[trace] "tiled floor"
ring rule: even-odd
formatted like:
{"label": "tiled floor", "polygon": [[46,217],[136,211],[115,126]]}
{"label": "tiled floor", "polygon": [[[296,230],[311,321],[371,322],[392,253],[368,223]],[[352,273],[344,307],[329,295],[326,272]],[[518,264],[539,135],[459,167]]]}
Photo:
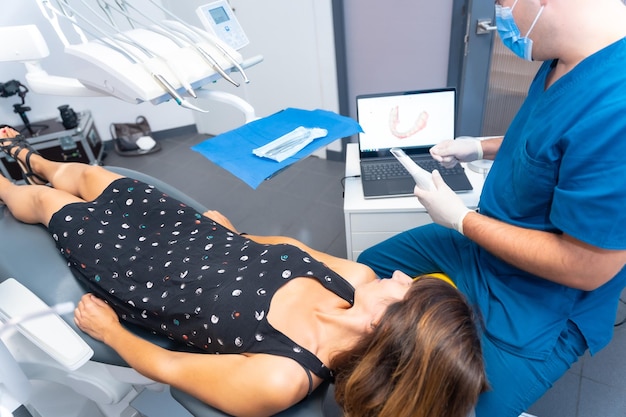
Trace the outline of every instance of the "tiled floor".
{"label": "tiled floor", "polygon": [[[593,357],[587,354],[582,358],[534,405],[530,408],[529,413],[541,417],[626,417],[626,323],[615,328],[613,339],[609,345]],[[621,322],[626,316],[626,307],[621,303],[616,322]],[[626,292],[622,292],[622,300],[626,299]]]}
{"label": "tiled floor", "polygon": [[[294,237],[314,248],[344,258],[346,254],[341,180],[344,172],[344,163],[311,157],[302,160],[261,185],[257,190],[253,190],[230,174],[189,148],[206,137],[200,135],[186,135],[161,139],[162,151],[139,157],[121,157],[110,151],[104,161],[104,165],[117,165],[141,171],[168,182],[206,206],[220,211],[230,219],[238,230],[256,234],[280,234]],[[615,329],[614,339],[608,347],[593,357],[586,355],[547,392],[528,412],[538,417],[626,417],[626,324]],[[617,322],[626,318],[626,308],[621,304]]]}

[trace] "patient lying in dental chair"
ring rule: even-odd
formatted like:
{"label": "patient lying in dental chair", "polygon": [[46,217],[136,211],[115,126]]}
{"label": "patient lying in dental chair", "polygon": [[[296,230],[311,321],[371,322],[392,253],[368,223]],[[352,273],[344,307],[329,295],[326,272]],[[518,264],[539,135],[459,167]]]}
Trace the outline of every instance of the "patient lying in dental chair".
{"label": "patient lying in dental chair", "polygon": [[[90,292],[83,296],[74,314],[78,328],[114,349],[130,366],[151,379],[171,385],[227,413],[238,416],[264,416],[276,414],[307,397],[323,380],[335,381],[336,398],[347,416],[466,417],[487,385],[477,327],[472,311],[463,296],[449,283],[427,276],[415,280],[397,272],[389,279],[379,280],[367,266],[318,252],[291,238],[241,235],[226,217],[215,211],[199,212],[148,184],[96,166],[47,161],[10,127],[0,128],[0,150],[19,161],[28,185],[18,185],[0,176],[0,198],[18,221],[44,225],[70,266]],[[133,323],[192,347],[197,353],[166,350],[132,333],[121,322]]]}

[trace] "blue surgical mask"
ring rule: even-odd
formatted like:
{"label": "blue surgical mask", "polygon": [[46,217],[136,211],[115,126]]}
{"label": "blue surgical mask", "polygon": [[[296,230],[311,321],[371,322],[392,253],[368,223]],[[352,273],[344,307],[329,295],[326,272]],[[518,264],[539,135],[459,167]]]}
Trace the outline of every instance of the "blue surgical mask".
{"label": "blue surgical mask", "polygon": [[542,6],[526,35],[523,38],[513,18],[512,12],[518,0],[516,0],[512,7],[505,7],[495,4],[496,26],[503,43],[516,55],[524,60],[532,61],[532,49],[533,41],[528,37],[533,29],[543,10],[544,6]]}

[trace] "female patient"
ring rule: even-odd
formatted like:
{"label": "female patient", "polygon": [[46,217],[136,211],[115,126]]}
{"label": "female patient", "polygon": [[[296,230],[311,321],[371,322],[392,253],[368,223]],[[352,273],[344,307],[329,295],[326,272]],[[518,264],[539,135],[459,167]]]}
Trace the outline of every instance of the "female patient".
{"label": "female patient", "polygon": [[[75,321],[82,330],[116,350],[127,363],[145,376],[178,388],[227,413],[240,416],[265,416],[274,414],[302,400],[325,379],[335,379],[337,398],[348,416],[416,416],[465,417],[487,386],[477,330],[470,307],[456,288],[437,278],[412,279],[397,272],[391,279],[377,280],[369,267],[321,253],[289,238],[240,235],[226,218],[213,210],[202,214],[149,185],[94,166],[76,163],[56,163],[43,158],[9,127],[0,130],[0,149],[18,161],[29,185],[17,185],[0,175],[0,198],[19,221],[44,224],[63,255],[93,293],[83,296],[75,312]],[[120,318],[197,348],[199,352],[221,354],[217,355],[169,351],[143,340],[121,326]]]}

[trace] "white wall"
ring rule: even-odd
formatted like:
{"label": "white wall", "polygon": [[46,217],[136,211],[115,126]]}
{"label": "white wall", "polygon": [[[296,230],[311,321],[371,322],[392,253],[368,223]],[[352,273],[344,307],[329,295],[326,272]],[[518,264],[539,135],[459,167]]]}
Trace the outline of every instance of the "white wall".
{"label": "white wall", "polygon": [[453,0],[426,1],[390,0],[344,0],[345,27],[349,102],[352,117],[356,115],[354,96],[361,94],[446,87]]}

